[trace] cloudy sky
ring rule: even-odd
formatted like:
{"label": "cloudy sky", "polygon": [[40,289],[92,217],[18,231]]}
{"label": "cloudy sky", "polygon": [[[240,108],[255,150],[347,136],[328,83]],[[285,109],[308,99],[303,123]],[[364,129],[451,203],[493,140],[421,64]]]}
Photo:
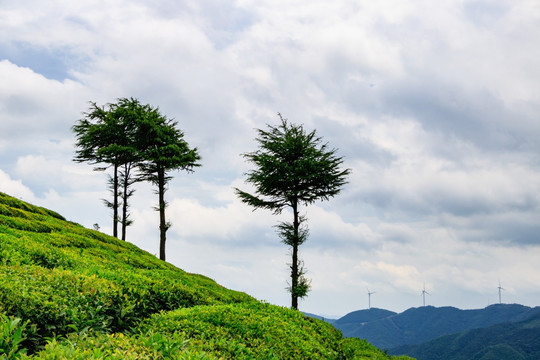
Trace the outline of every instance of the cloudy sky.
{"label": "cloudy sky", "polygon": [[[233,187],[247,188],[242,179],[250,167],[239,154],[255,150],[255,129],[278,123],[277,112],[310,130],[314,129],[342,156],[352,173],[341,194],[329,201],[301,209],[309,219],[310,239],[299,249],[314,289],[299,305],[303,311],[336,317],[368,306],[367,288],[374,292],[372,306],[398,311],[422,305],[421,291],[425,282],[428,305],[479,308],[498,302],[498,286],[501,282],[503,302],[540,306],[540,4],[535,0],[456,0],[306,1],[248,0],[136,1],[0,0],[0,191],[62,213],[66,218],[89,227],[98,222],[104,232],[111,233],[111,218],[101,199],[107,197],[105,173],[93,172],[90,165],[73,163],[74,137],[70,129],[93,100],[101,105],[129,96],[162,109],[162,113],[177,120],[189,143],[200,150],[203,166],[191,174],[175,173],[167,195],[170,205],[167,214],[173,225],[168,233],[167,260],[187,271],[205,274],[225,286],[285,307],[291,303],[286,288],[289,253],[272,228],[281,218],[260,210],[254,212],[235,197]],[[153,254],[158,254],[158,214],[152,210],[157,200],[151,185],[140,184],[133,199],[134,225],[128,229],[128,240]]]}

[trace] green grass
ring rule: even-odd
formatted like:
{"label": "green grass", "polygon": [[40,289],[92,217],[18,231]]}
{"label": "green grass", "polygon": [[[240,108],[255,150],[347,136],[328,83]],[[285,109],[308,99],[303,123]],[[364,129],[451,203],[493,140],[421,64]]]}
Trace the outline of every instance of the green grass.
{"label": "green grass", "polygon": [[383,359],[392,358],[362,340],[342,338],[341,333],[325,322],[309,318],[297,311],[262,303],[244,293],[226,289],[205,276],[185,272],[130,244],[68,221],[55,212],[31,205],[0,192],[0,358],[85,359]]}

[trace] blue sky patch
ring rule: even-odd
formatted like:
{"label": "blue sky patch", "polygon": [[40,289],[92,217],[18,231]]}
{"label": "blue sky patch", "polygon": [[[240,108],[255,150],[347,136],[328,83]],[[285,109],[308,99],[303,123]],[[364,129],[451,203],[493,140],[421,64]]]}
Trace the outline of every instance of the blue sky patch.
{"label": "blue sky patch", "polygon": [[0,45],[0,59],[6,59],[20,67],[27,67],[49,79],[61,81],[72,78],[69,73],[76,61],[77,57],[67,49],[50,49],[23,42],[13,42],[15,43],[3,44]]}

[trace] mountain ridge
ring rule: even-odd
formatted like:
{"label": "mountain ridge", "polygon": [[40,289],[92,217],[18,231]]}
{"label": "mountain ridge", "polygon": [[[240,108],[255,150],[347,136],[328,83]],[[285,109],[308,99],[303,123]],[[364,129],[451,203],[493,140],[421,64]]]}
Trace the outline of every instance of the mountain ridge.
{"label": "mountain ridge", "polygon": [[354,311],[334,321],[333,325],[342,332],[344,336],[362,338],[383,349],[389,349],[404,345],[413,345],[423,343],[441,336],[460,332],[476,328],[482,328],[500,323],[521,321],[534,314],[540,312],[539,306],[533,308],[517,304],[495,304],[482,309],[463,310],[453,307],[438,307],[428,306],[408,309],[398,314],[384,309],[373,309]]}
{"label": "mountain ridge", "polygon": [[392,349],[388,352],[395,354],[406,354],[424,360],[535,360],[540,359],[540,311],[523,321],[502,323],[483,328],[479,328],[440,337],[419,345],[407,345]]}

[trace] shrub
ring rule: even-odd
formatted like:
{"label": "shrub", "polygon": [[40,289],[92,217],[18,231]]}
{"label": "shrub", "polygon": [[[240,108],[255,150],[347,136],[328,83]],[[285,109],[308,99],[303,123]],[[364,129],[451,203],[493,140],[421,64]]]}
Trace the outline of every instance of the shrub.
{"label": "shrub", "polygon": [[0,358],[77,359],[251,359],[255,358],[278,359],[346,359],[363,356],[374,359],[390,359],[385,354],[365,343],[342,338],[341,333],[325,322],[309,318],[297,311],[258,302],[247,294],[226,289],[205,276],[187,273],[128,243],[64,220],[53,212],[30,205],[0,193],[0,322]]}
{"label": "shrub", "polygon": [[18,359],[26,354],[26,349],[22,347],[23,341],[27,339],[28,336],[32,336],[36,330],[36,325],[29,325],[29,321],[23,321],[19,318],[13,317],[9,317],[3,314],[0,314],[0,357],[4,357],[8,359]]}

